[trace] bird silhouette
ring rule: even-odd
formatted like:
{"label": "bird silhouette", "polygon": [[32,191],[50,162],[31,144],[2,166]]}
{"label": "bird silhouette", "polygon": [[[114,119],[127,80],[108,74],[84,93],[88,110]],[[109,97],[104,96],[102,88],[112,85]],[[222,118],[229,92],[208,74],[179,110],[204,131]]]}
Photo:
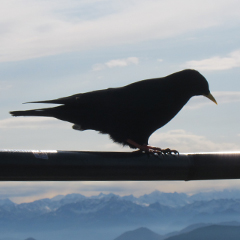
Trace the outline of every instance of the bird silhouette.
{"label": "bird silhouette", "polygon": [[189,100],[192,96],[203,95],[218,104],[210,92],[207,80],[196,70],[187,69],[179,72],[174,73],[165,77],[143,80],[122,87],[105,89],[85,93],[81,93],[66,97],[50,100],[31,102],[28,103],[42,103],[61,104],[55,107],[21,111],[13,111],[9,113],[13,116],[37,116],[52,117],[73,123],[73,129],[82,131],[90,129],[98,131],[104,134],[108,134],[113,141],[123,145],[127,145],[131,148],[137,148],[142,151],[148,152],[167,153],[177,153],[177,150],[164,149],[153,147],[148,145],[148,140],[152,133],[166,124],[176,115]]}

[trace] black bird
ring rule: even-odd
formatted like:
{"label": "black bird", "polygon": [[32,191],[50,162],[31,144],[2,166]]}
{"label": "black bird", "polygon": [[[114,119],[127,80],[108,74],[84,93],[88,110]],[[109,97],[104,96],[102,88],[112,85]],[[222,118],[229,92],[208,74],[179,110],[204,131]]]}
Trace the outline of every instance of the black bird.
{"label": "black bird", "polygon": [[166,153],[177,152],[169,149],[163,150],[159,148],[148,146],[148,139],[152,133],[166,124],[178,113],[191,97],[199,95],[205,96],[217,104],[210,92],[207,80],[196,70],[184,70],[161,78],[157,78],[139,81],[119,88],[112,88],[84,93],[80,93],[67,97],[51,100],[32,102],[29,103],[41,103],[62,104],[56,107],[21,111],[13,111],[9,113],[13,116],[37,116],[54,117],[61,120],[73,123],[73,129],[83,131],[89,129],[95,130],[105,134],[109,134],[111,139],[115,142],[135,148],[139,148],[141,151]]}

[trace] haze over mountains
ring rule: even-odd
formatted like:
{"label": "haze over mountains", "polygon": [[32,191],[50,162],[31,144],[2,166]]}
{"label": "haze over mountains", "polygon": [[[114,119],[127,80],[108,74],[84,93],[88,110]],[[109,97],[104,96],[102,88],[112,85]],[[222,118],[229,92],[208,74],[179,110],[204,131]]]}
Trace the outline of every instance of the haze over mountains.
{"label": "haze over mountains", "polygon": [[[57,240],[72,239],[80,239],[91,240],[98,236],[99,240],[106,239],[112,240],[124,232],[136,229],[142,227],[146,227],[158,234],[166,234],[183,228],[196,223],[218,223],[235,221],[240,222],[240,190],[223,190],[225,191],[201,193],[190,196],[184,193],[165,193],[157,191],[138,197],[132,195],[128,196],[119,196],[111,193],[106,195],[102,193],[97,196],[88,197],[75,193],[64,196],[60,195],[50,199],[42,199],[29,203],[25,203],[17,204],[8,199],[0,199],[0,230],[3,236],[13,237],[16,236],[26,236],[22,239],[32,236],[38,240],[45,239]],[[94,229],[94,236],[92,229]]]}

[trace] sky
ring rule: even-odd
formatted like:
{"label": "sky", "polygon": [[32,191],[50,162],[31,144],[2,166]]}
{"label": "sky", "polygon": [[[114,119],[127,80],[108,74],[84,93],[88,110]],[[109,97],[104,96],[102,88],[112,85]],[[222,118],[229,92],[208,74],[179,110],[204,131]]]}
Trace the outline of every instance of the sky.
{"label": "sky", "polygon": [[[0,149],[74,150],[83,151],[132,151],[127,147],[123,147],[111,141],[108,136],[92,131],[81,132],[73,130],[70,123],[49,118],[27,117],[12,118],[8,111],[47,107],[42,104],[21,104],[25,102],[52,99],[105,88],[123,86],[136,81],[164,76],[188,68],[197,69],[208,81],[211,92],[217,101],[218,105],[201,96],[192,98],[176,117],[164,127],[156,131],[149,139],[149,144],[163,148],[169,147],[184,153],[191,152],[240,151],[239,109],[240,105],[240,17],[239,12],[240,4],[239,0],[197,0],[193,1],[189,0],[81,0],[2,0],[0,10],[0,99],[1,103],[0,120]],[[240,188],[240,180],[225,180],[223,181],[158,182],[0,182],[0,198],[8,197],[16,202],[31,201],[40,198],[75,192],[90,196],[102,192],[106,193],[111,192],[122,195],[133,194],[137,196],[156,190],[168,192],[178,191],[189,193],[228,188]]]}

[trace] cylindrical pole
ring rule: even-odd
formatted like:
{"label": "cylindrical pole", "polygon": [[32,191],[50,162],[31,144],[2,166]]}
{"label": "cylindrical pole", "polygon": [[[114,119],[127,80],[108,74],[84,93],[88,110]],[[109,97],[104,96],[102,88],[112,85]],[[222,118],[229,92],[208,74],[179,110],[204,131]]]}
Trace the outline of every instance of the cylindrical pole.
{"label": "cylindrical pole", "polygon": [[240,179],[240,152],[230,153],[197,153],[173,155],[157,155],[137,152],[95,152],[69,151],[19,150],[0,150],[0,180],[5,181],[123,181],[140,180],[138,181],[157,180],[183,180],[187,181],[192,180],[229,179]]}

